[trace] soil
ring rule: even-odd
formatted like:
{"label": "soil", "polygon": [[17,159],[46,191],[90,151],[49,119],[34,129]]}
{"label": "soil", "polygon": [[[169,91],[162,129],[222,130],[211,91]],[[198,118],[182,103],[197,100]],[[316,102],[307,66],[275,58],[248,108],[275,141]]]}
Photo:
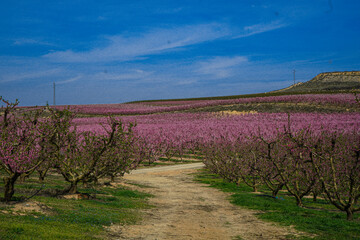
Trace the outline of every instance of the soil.
{"label": "soil", "polygon": [[25,202],[17,203],[13,204],[11,208],[7,210],[3,210],[2,212],[7,214],[22,215],[27,215],[28,213],[35,212],[48,215],[50,212],[51,214],[51,208],[50,208],[44,204],[39,203],[34,201],[29,201]]}
{"label": "soil", "polygon": [[[143,220],[136,225],[125,225],[127,226],[114,225],[109,228],[111,239],[147,240],[188,239],[217,239],[221,240],[232,239],[292,239],[303,234],[290,227],[284,227],[260,220],[255,215],[260,212],[241,208],[230,203],[228,199],[230,195],[213,188],[209,188],[207,185],[194,182],[192,173],[203,167],[202,163],[188,164],[145,169],[140,169],[124,176],[123,181],[116,183],[130,186],[134,189],[154,195],[148,202],[155,207],[143,211],[144,215]],[[138,187],[145,185],[149,187]]]}

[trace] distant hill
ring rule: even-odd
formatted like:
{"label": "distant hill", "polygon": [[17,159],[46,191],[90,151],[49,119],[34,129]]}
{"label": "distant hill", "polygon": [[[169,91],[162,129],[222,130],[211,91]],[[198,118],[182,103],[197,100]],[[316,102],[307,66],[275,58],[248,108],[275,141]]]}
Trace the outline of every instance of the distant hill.
{"label": "distant hill", "polygon": [[272,92],[298,92],[296,93],[303,92],[340,92],[344,91],[345,92],[351,90],[360,90],[360,71],[347,71],[345,72],[328,72],[319,74],[309,81],[302,83],[298,83],[287,88],[282,89]]}
{"label": "distant hill", "polygon": [[178,101],[201,100],[222,100],[229,99],[246,98],[257,97],[272,96],[287,95],[313,93],[330,93],[345,92],[349,92],[353,90],[360,90],[360,71],[349,71],[345,72],[331,72],[321,73],[312,79],[306,82],[302,83],[297,83],[286,88],[278,90],[261,93],[247,94],[226,96],[206,97],[193,98],[171,99],[160,99],[148,100],[132,101],[127,103],[159,102],[157,101]]}

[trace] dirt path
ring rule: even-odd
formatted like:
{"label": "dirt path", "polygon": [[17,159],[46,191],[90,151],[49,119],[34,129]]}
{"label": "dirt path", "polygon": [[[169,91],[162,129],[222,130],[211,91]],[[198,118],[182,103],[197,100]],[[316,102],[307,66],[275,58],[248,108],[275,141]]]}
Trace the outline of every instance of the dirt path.
{"label": "dirt path", "polygon": [[137,225],[119,226],[112,226],[111,231],[122,236],[114,239],[144,239],[148,240],[187,239],[217,239],[221,240],[232,239],[290,239],[285,236],[300,234],[292,229],[278,226],[259,220],[255,217],[255,211],[243,209],[233,205],[226,199],[229,195],[218,190],[210,188],[203,184],[195,183],[189,174],[194,172],[203,166],[201,162],[193,164],[189,164],[137,170],[125,176],[123,181],[139,184],[144,184],[152,187],[150,188],[141,188],[140,191],[145,191],[154,195],[150,200],[150,204],[157,206],[144,211],[144,220]]}

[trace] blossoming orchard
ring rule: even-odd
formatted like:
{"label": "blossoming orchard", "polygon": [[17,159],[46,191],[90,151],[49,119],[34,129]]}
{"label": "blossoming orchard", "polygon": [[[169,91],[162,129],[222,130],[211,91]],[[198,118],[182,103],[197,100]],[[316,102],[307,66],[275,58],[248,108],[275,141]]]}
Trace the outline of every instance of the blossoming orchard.
{"label": "blossoming orchard", "polygon": [[292,196],[299,207],[303,207],[303,198],[309,196],[315,199],[320,196],[346,214],[348,220],[352,220],[355,212],[360,211],[359,200],[360,192],[360,111],[350,111],[323,113],[313,112],[238,112],[234,114],[225,111],[211,112],[194,110],[217,106],[224,106],[254,103],[259,104],[270,103],[317,104],[337,106],[354,109],[360,108],[353,94],[307,95],[278,96],[219,100],[166,101],[126,104],[73,106],[68,108],[64,106],[39,108],[22,108],[1,98],[5,106],[1,111],[0,132],[0,165],[5,185],[3,198],[4,202],[10,202],[15,191],[17,179],[39,173],[39,181],[44,179],[49,170],[59,173],[69,185],[63,192],[76,193],[78,183],[96,183],[100,179],[106,177],[113,179],[134,169],[144,162],[150,164],[161,158],[170,158],[175,155],[180,156],[191,153],[202,157],[207,169],[236,184],[244,183],[248,185],[256,192],[260,186],[265,187],[276,197],[280,191],[286,191]]}

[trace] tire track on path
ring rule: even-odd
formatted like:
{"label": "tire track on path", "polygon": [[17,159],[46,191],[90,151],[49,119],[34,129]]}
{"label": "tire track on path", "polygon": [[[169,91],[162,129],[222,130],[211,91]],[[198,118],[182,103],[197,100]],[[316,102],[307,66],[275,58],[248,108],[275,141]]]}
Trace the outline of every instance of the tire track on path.
{"label": "tire track on path", "polygon": [[110,227],[110,231],[121,236],[113,239],[146,240],[165,240],[212,239],[216,240],[237,239],[289,239],[289,235],[298,236],[302,234],[289,227],[281,227],[274,224],[260,220],[256,216],[256,211],[241,208],[232,204],[228,200],[229,194],[220,191],[216,189],[207,187],[206,185],[194,182],[192,174],[204,166],[202,163],[189,164],[143,169],[136,170],[124,176],[125,182],[147,185],[151,188],[141,188],[133,187],[140,191],[147,192],[155,196],[149,199],[149,203],[155,206],[155,208],[144,210],[144,216],[142,221],[136,225],[129,225],[123,226],[115,225]]}

